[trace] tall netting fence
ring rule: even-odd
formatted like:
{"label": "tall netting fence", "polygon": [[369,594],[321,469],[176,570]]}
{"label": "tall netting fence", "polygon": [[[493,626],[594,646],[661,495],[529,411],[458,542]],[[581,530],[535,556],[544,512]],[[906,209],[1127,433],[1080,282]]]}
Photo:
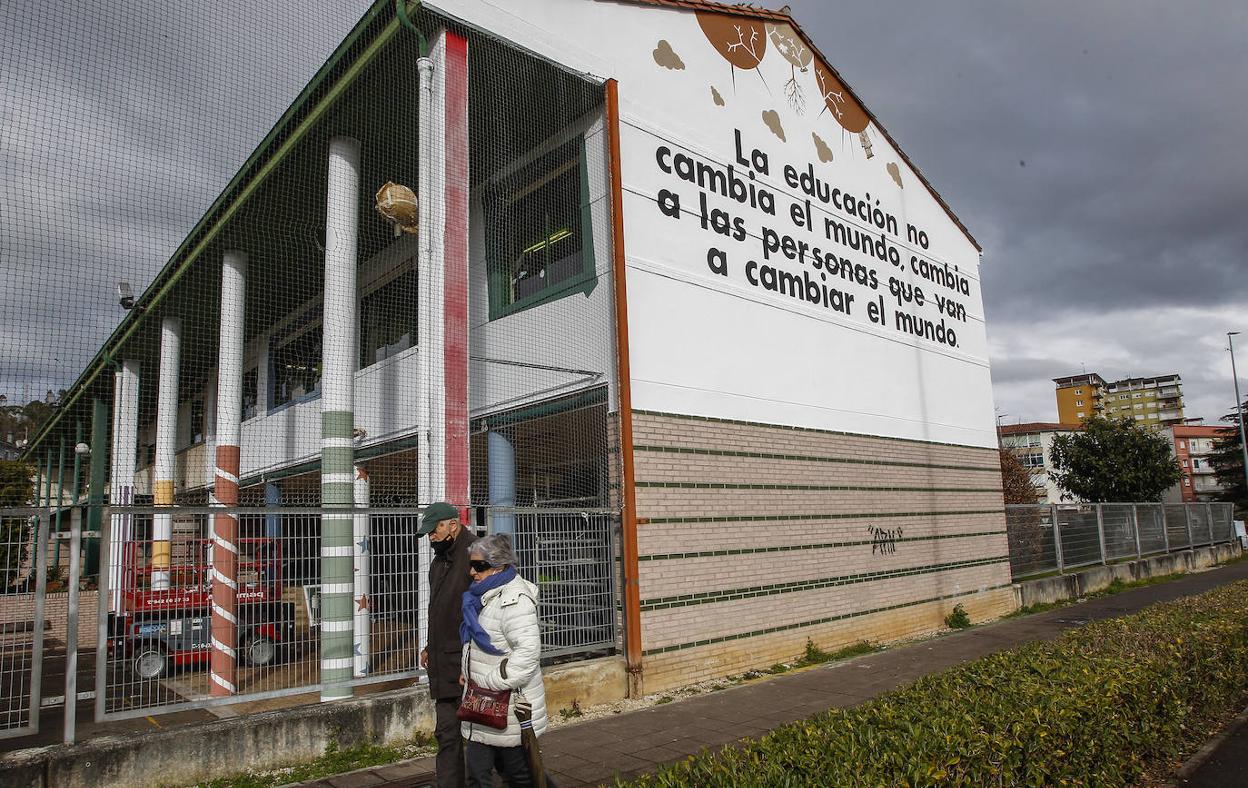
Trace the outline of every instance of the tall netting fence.
{"label": "tall netting fence", "polygon": [[1005,509],[1012,575],[1016,579],[1062,573],[1097,564],[1105,564],[1235,541],[1233,505],[1229,503],[1162,504],[1158,503],[1106,503],[1102,504],[1008,505]]}
{"label": "tall netting fence", "polygon": [[[522,559],[521,573],[539,586],[545,652],[553,659],[608,652],[617,647],[619,456],[609,152],[602,84],[412,3],[254,4],[230,0],[194,12],[128,0],[73,14],[23,0],[0,8],[0,109],[5,121],[0,251],[6,271],[0,328],[0,426],[8,507],[32,506],[46,514],[50,587],[65,582],[71,562],[70,530],[77,529],[79,589],[106,623],[80,664],[99,647],[102,715],[321,689],[366,684],[385,674],[417,676],[430,549],[415,533],[421,509],[440,499],[456,505],[469,528],[512,534]],[[16,612],[1,622],[12,629],[31,616]]]}

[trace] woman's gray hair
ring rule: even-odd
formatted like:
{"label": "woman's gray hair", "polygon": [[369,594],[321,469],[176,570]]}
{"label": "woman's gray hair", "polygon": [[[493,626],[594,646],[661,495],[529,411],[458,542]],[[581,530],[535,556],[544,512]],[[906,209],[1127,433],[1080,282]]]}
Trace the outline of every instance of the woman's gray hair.
{"label": "woman's gray hair", "polygon": [[468,551],[469,555],[479,555],[493,567],[518,566],[518,560],[513,549],[510,537],[505,534],[492,534],[478,539],[471,544]]}

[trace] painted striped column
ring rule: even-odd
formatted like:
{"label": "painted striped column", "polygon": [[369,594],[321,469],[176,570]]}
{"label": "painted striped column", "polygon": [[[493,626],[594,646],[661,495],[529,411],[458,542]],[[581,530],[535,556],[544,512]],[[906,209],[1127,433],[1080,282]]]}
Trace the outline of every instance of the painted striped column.
{"label": "painted striped column", "polygon": [[353,647],[354,667],[353,676],[366,677],[371,671],[371,620],[372,606],[370,594],[371,590],[371,549],[370,516],[357,510],[369,508],[370,502],[369,478],[365,468],[355,465],[354,500],[357,511],[353,520],[354,593],[354,643]]}
{"label": "painted striped column", "polygon": [[[124,360],[114,375],[114,404],[112,418],[112,440],[110,504],[114,506],[132,506],[134,502],[134,481],[137,459],[140,377],[140,363],[136,360]],[[112,592],[111,599],[112,611],[120,613],[125,547],[132,541],[132,515],[127,512],[113,516],[110,543],[109,587]]]}
{"label": "painted striped column", "polygon": [[443,135],[445,150],[441,204],[444,216],[441,276],[443,353],[439,389],[443,392],[442,447],[444,499],[460,508],[462,521],[467,523],[465,511],[469,503],[468,335],[469,141],[468,102],[468,42],[464,36],[448,31],[444,35],[443,66],[439,71],[443,89]]}
{"label": "painted striped column", "polygon": [[344,136],[330,141],[327,185],[323,333],[322,422],[322,508],[321,551],[321,701],[329,701],[352,696],[352,687],[346,683],[354,672],[353,637],[355,593],[353,544],[355,472],[353,460],[354,404],[355,373],[357,366],[357,281],[360,143]]}
{"label": "painted striped column", "polygon": [[[245,312],[246,255],[238,251],[226,251],[223,257],[216,408],[216,438],[213,505],[223,507],[236,507],[238,502]],[[210,691],[213,696],[225,696],[237,693],[238,612],[237,607],[238,539],[238,520],[235,512],[215,514],[213,520],[211,591],[212,605],[211,626]]]}
{"label": "painted striped column", "polygon": [[[153,468],[153,501],[155,506],[171,506],[174,501],[174,476],[176,457],[176,439],[181,330],[181,320],[176,317],[165,317],[161,326],[161,346],[157,390],[155,453]],[[153,590],[169,589],[171,559],[172,515],[158,513],[153,517],[152,552],[151,561]]]}

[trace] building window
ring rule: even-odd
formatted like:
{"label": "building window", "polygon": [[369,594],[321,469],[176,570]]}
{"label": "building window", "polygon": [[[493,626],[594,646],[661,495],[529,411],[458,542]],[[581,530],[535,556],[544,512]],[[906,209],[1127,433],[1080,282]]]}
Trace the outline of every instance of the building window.
{"label": "building window", "polygon": [[403,271],[361,298],[359,320],[360,356],[358,366],[362,369],[399,353],[415,345],[417,341],[417,272],[409,263]]}
{"label": "building window", "polygon": [[489,280],[490,319],[494,319],[577,292],[589,293],[596,284],[586,155],[583,137],[578,136],[486,187],[483,201]]}
{"label": "building window", "polygon": [[1184,451],[1187,447],[1186,441],[1180,440],[1179,443],[1179,448]]}
{"label": "building window", "polygon": [[242,381],[242,419],[245,421],[258,415],[258,368],[253,368],[244,373]]}
{"label": "building window", "polygon": [[316,316],[275,342],[270,354],[271,376],[273,383],[273,407],[277,407],[305,398],[310,398],[320,393],[322,366],[322,325],[318,307]]}
{"label": "building window", "polygon": [[204,407],[202,398],[198,398],[191,401],[190,414],[190,433],[192,445],[200,443],[204,441],[205,420],[204,417]]}
{"label": "building window", "polygon": [[1136,414],[1134,418],[1141,421],[1145,419],[1144,418],[1143,414]]}
{"label": "building window", "polygon": [[1080,411],[1076,414],[1078,418],[1084,418],[1085,416],[1085,412],[1081,411]]}
{"label": "building window", "polygon": [[1082,400],[1076,400],[1076,406],[1082,407],[1084,405],[1084,401]]}
{"label": "building window", "polygon": [[1139,410],[1143,408],[1143,404],[1137,403],[1133,406],[1135,410]]}
{"label": "building window", "polygon": [[1184,486],[1186,487],[1190,487],[1191,485],[1191,479],[1186,477],[1184,479]]}
{"label": "building window", "polygon": [[1151,420],[1157,420],[1157,414],[1151,413],[1147,414],[1147,418]]}
{"label": "building window", "polygon": [[1077,396],[1081,395],[1084,393],[1082,389],[1075,389],[1074,394]]}
{"label": "building window", "polygon": [[1188,466],[1188,460],[1186,459],[1180,459],[1180,464],[1182,468],[1187,468]]}

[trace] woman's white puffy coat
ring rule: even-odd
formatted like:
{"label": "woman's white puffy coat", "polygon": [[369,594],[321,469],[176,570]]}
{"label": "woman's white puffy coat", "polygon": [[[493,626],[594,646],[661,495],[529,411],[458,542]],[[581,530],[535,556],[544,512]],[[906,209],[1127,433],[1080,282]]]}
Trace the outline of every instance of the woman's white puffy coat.
{"label": "woman's white puffy coat", "polygon": [[[519,692],[532,705],[532,723],[535,734],[541,735],[547,727],[547,714],[543,681],[540,666],[540,636],[537,613],[538,588],[518,575],[514,580],[483,594],[479,623],[501,655],[488,654],[472,641],[464,645],[465,674],[480,686],[496,690],[513,689],[512,702],[509,706],[508,728],[500,730],[468,722],[461,723],[462,735],[469,740],[493,746],[508,747],[519,746],[522,742],[519,724],[514,714],[515,693]],[[499,668],[506,659],[506,679]]]}

